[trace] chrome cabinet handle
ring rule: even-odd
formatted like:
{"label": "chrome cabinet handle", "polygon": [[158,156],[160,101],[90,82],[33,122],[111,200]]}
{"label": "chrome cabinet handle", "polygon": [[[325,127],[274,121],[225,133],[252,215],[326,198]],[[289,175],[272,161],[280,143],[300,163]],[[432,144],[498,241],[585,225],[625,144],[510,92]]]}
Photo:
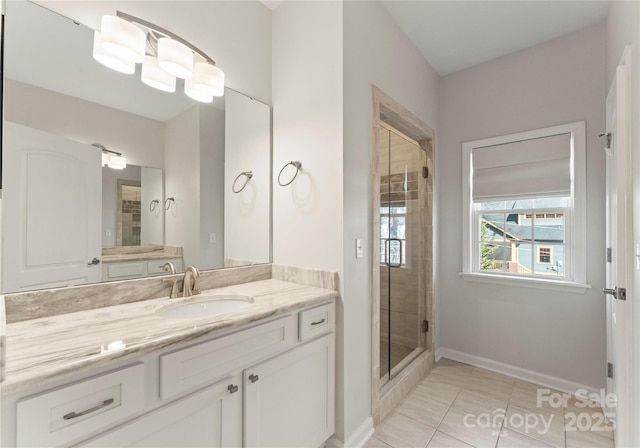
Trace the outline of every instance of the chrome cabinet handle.
{"label": "chrome cabinet handle", "polygon": [[259,380],[259,376],[255,374],[251,374],[249,377],[249,381],[250,379],[251,383],[253,383],[257,382]]}
{"label": "chrome cabinet handle", "polygon": [[94,257],[91,262],[86,265],[91,266],[92,266],[100,264],[101,261],[96,257]]}
{"label": "chrome cabinet handle", "polygon": [[327,319],[323,318],[321,320],[314,322],[311,323],[312,326],[314,326],[322,324],[326,322],[326,320]]}
{"label": "chrome cabinet handle", "polygon": [[67,414],[63,416],[63,420],[69,420],[83,416],[91,413],[106,407],[114,403],[114,398],[110,398],[105,400],[100,404],[92,408],[76,413],[75,411]]}
{"label": "chrome cabinet handle", "polygon": [[238,391],[240,386],[231,384],[231,385],[228,386],[228,390],[230,394],[232,394]]}

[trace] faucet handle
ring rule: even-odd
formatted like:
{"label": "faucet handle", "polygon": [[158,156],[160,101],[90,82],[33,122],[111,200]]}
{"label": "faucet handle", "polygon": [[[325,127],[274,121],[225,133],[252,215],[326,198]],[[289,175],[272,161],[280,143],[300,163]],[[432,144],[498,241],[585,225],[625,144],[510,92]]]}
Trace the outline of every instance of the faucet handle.
{"label": "faucet handle", "polygon": [[171,281],[172,283],[172,288],[170,293],[169,298],[177,298],[179,297],[179,293],[177,284],[179,280],[180,279],[170,279],[164,278],[166,279],[161,279],[162,282],[167,282]]}

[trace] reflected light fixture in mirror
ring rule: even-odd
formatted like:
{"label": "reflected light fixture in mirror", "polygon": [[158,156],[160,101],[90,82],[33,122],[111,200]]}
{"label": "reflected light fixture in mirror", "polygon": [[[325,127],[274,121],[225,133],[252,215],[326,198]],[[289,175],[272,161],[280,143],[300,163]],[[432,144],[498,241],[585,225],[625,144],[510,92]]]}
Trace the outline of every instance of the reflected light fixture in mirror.
{"label": "reflected light fixture in mirror", "polygon": [[145,20],[117,11],[117,16],[104,16],[102,22],[102,31],[94,33],[94,58],[105,66],[127,74],[135,72],[135,65],[131,68],[131,63],[143,62],[141,77],[142,82],[163,92],[175,92],[176,78],[185,79],[185,93],[191,98],[200,102],[211,103],[214,96],[222,96],[224,92],[224,73],[215,65],[215,61],[191,44],[174,34]]}
{"label": "reflected light fixture in mirror", "polygon": [[90,146],[94,146],[102,151],[102,166],[108,166],[109,168],[121,170],[126,168],[126,158],[121,155],[123,154],[110,150],[106,149],[102,144],[95,143]]}

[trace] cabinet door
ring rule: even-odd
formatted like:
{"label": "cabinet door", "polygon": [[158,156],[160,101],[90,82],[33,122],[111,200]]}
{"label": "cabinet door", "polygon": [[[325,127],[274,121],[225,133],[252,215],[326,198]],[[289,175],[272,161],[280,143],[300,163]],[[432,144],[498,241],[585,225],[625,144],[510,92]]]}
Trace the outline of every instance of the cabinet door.
{"label": "cabinet door", "polygon": [[245,397],[245,447],[310,447],[315,448],[321,445],[334,433],[334,334],[329,334],[244,371]]}
{"label": "cabinet door", "polygon": [[88,441],[80,445],[90,447],[237,447],[241,445],[242,437],[242,408],[241,393],[237,378],[229,378],[224,381],[199,391],[184,398],[160,408]]}

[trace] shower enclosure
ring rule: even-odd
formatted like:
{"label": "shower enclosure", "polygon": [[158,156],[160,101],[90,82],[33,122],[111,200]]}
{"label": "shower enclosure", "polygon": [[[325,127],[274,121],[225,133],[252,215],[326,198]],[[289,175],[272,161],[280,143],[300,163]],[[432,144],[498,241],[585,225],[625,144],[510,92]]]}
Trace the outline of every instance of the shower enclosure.
{"label": "shower enclosure", "polygon": [[427,217],[431,216],[428,184],[427,154],[417,142],[381,121],[379,140],[379,180],[380,184],[379,211],[379,226],[380,240],[379,244],[380,334],[380,378],[383,383],[392,378],[427,348],[426,332],[428,328],[426,316],[427,268],[426,264],[430,258],[427,253]]}

